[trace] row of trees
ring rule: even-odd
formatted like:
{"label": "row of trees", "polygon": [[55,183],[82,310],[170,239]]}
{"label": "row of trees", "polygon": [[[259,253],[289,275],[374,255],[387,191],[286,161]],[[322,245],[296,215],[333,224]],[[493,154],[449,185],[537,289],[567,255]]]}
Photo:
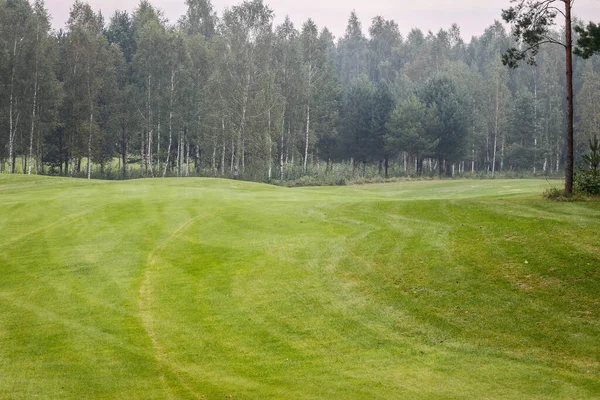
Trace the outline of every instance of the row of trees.
{"label": "row of trees", "polygon": [[[535,55],[535,66],[511,71],[502,65],[501,54],[515,44],[500,22],[493,23],[482,35],[464,43],[457,25],[435,33],[414,29],[404,38],[395,22],[378,16],[372,20],[366,36],[355,13],[351,13],[345,35],[337,40],[326,27],[319,29],[311,19],[296,28],[289,19],[274,28],[273,11],[260,0],[246,1],[217,15],[209,0],[186,0],[188,12],[172,25],[148,1],[142,0],[132,15],[117,11],[108,22],[85,3],[75,1],[65,30],[52,32],[43,0],[1,0],[0,5],[0,168],[2,172],[47,173],[77,176],[101,176],[114,177],[188,175],[232,176],[258,180],[285,179],[323,169],[330,170],[334,162],[344,162],[362,174],[370,167],[382,175],[484,173],[492,175],[507,170],[546,174],[560,173],[565,162],[565,60],[559,49],[543,47]],[[581,149],[600,129],[600,60],[596,55],[588,60],[574,58],[576,104],[575,123],[575,147]],[[547,35],[560,41],[565,32],[548,30]]]}

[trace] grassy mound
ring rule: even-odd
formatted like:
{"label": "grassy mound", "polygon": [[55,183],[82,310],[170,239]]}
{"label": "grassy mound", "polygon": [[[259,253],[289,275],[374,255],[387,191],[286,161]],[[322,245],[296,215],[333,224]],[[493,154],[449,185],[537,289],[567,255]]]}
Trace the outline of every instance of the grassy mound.
{"label": "grassy mound", "polygon": [[43,177],[0,176],[0,398],[125,398],[364,399],[387,398],[434,399],[598,399],[600,392],[600,282],[599,203],[559,203],[542,200],[541,193],[549,184],[541,181],[432,181],[363,186],[292,189],[217,179],[163,179],[120,182],[85,181]]}

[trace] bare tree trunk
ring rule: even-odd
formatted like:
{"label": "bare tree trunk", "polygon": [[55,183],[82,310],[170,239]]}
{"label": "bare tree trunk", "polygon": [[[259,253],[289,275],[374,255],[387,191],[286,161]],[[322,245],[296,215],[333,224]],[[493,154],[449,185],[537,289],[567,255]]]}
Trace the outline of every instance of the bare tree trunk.
{"label": "bare tree trunk", "polygon": [[235,156],[235,141],[233,137],[232,136],[231,153],[231,157],[230,170],[230,174],[233,174],[234,170]]}
{"label": "bare tree trunk", "polygon": [[533,171],[534,176],[536,173],[537,149],[538,127],[538,88],[537,90],[538,82],[537,65],[535,65],[533,69],[534,81],[534,140],[534,150]]}
{"label": "bare tree trunk", "polygon": [[566,75],[567,97],[567,125],[566,146],[565,187],[565,192],[569,194],[573,191],[574,157],[573,142],[574,133],[573,128],[574,117],[573,106],[573,73],[572,50],[572,31],[571,8],[572,4],[571,0],[565,0],[565,11],[566,51]]}
{"label": "bare tree trunk", "polygon": [[181,132],[179,132],[178,135],[177,158],[176,156],[177,177],[179,177],[181,172],[180,158],[181,150]]}
{"label": "bare tree trunk", "polygon": [[171,150],[172,142],[172,126],[173,114],[174,92],[174,83],[175,73],[174,69],[171,70],[170,85],[169,111],[169,142],[167,151],[167,155],[165,165],[163,172],[163,178],[165,177],[169,164]]}
{"label": "bare tree trunk", "polygon": [[121,128],[121,148],[122,166],[123,170],[122,171],[122,175],[124,179],[127,177],[128,162],[127,161],[128,147],[128,143],[126,135],[126,130],[125,125],[126,124],[122,123]]}
{"label": "bare tree trunk", "polygon": [[186,159],[185,176],[188,177],[189,177],[190,171],[190,146],[189,139],[186,138],[185,142],[186,146]]}
{"label": "bare tree trunk", "polygon": [[492,177],[496,176],[495,175],[496,162],[497,144],[498,132],[499,122],[499,82],[497,77],[496,88],[496,100],[495,115],[494,138],[493,146],[492,167]]}
{"label": "bare tree trunk", "polygon": [[40,144],[40,136],[39,133],[36,137],[36,158],[35,156],[36,162],[36,173],[38,174],[42,174],[45,172],[43,166],[42,154]]}
{"label": "bare tree trunk", "polygon": [[167,151],[167,155],[165,165],[163,172],[163,179],[166,175],[166,173],[169,166],[172,142],[172,121],[173,115],[172,108],[169,113],[169,142]]}
{"label": "bare tree trunk", "polygon": [[241,144],[242,146],[241,153],[242,161],[241,159],[242,165],[242,173],[245,173],[245,138],[242,138]]}
{"label": "bare tree trunk", "polygon": [[[291,130],[288,122],[288,139],[286,149],[285,160],[285,164],[288,165],[290,161],[289,155],[289,151],[291,138]],[[292,165],[293,163],[293,159],[291,161]],[[293,155],[291,156],[293,157]]]}
{"label": "bare tree trunk", "polygon": [[226,147],[225,142],[223,137],[222,149],[221,156],[221,176],[224,176],[225,174],[225,161]]}
{"label": "bare tree trunk", "polygon": [[38,65],[39,59],[38,55],[39,35],[39,20],[36,27],[35,62],[34,83],[33,97],[32,118],[31,125],[30,138],[28,160],[27,165],[28,163],[27,174],[30,175],[31,173],[31,168],[33,161],[33,142],[35,129],[36,115],[38,88]]}
{"label": "bare tree trunk", "polygon": [[147,131],[147,147],[144,151],[145,155],[145,158],[143,158],[144,164],[144,170],[147,174],[149,165],[151,165],[151,152],[152,130],[152,118],[151,95],[152,76],[150,73],[148,76],[148,83],[146,104],[147,110],[146,122],[147,126],[146,133]]}
{"label": "bare tree trunk", "polygon": [[153,135],[153,131],[151,126],[148,132],[148,138],[147,145],[148,143],[147,152],[147,163],[150,176],[154,176],[153,171],[153,157],[152,153]]}
{"label": "bare tree trunk", "polygon": [[268,113],[268,129],[267,136],[268,156],[268,181],[271,181],[272,173],[272,149],[271,128],[271,111],[269,108]]}
{"label": "bare tree trunk", "polygon": [[91,179],[91,148],[93,125],[93,114],[92,110],[94,106],[90,104],[89,132],[88,141],[88,148],[87,169],[87,179]]}
{"label": "bare tree trunk", "polygon": [[244,147],[243,142],[245,138],[246,119],[248,98],[249,98],[250,82],[250,73],[248,70],[246,73],[246,80],[242,97],[241,106],[242,104],[242,111],[240,123],[240,128],[238,132],[237,155],[235,158],[235,162],[234,171],[239,171],[240,161],[242,162],[242,169],[243,171],[245,166],[244,153]]}
{"label": "bare tree trunk", "polygon": [[500,166],[500,171],[503,171],[504,169],[504,165],[505,147],[505,135],[502,135],[501,143]]}
{"label": "bare tree trunk", "polygon": [[[303,171],[306,172],[307,168],[308,152],[309,142],[309,138],[310,116],[310,96],[309,99],[307,103],[307,109],[306,126],[305,141],[304,162],[303,167]],[[309,86],[309,90],[310,92],[310,88]]]}
{"label": "bare tree trunk", "polygon": [[558,174],[558,172],[560,168],[560,142],[557,138],[556,155],[556,171]]}
{"label": "bare tree trunk", "polygon": [[17,113],[17,117],[14,116],[15,104],[19,101],[15,99],[14,92],[14,83],[16,71],[17,46],[19,42],[18,37],[15,37],[14,45],[13,50],[13,65],[11,71],[11,77],[9,101],[9,142],[8,173],[10,174],[15,172],[15,167],[13,159],[14,148],[14,144],[19,117],[19,113]]}
{"label": "bare tree trunk", "polygon": [[160,150],[160,133],[161,127],[160,114],[158,115],[157,126],[157,153],[156,157],[157,161],[157,171],[159,175],[160,173],[161,168],[161,164],[160,157],[161,157]]}
{"label": "bare tree trunk", "polygon": [[280,157],[279,164],[280,180],[283,180],[284,174],[284,143],[285,125],[285,121],[286,105],[288,104],[284,104],[284,110],[282,114],[282,129],[281,134],[280,153]]}
{"label": "bare tree trunk", "polygon": [[225,176],[225,155],[226,151],[225,136],[225,118],[223,114],[222,116],[221,122],[222,126],[222,143],[221,164],[221,176]]}
{"label": "bare tree trunk", "polygon": [[145,131],[143,128],[141,131],[140,157],[141,155],[140,166],[140,177],[144,177],[145,157]]}
{"label": "bare tree trunk", "polygon": [[216,162],[217,142],[217,138],[216,133],[213,137],[213,148],[211,162],[211,168],[213,172],[213,176],[217,176],[218,173],[217,168]]}

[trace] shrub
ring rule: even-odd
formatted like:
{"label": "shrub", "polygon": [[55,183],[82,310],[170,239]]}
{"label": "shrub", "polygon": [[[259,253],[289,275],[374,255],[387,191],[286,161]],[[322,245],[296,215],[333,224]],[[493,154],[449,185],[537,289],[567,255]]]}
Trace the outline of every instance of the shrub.
{"label": "shrub", "polygon": [[570,194],[566,193],[564,189],[561,189],[554,187],[550,188],[543,192],[543,197],[549,200],[561,202],[572,202],[587,201],[586,197],[581,193],[576,193]]}
{"label": "shrub", "polygon": [[598,141],[598,139],[595,135],[589,142],[590,152],[586,154],[582,157],[586,165],[584,168],[580,168],[574,175],[574,185],[575,191],[591,195],[600,195],[600,173],[599,169],[600,165],[600,147]]}

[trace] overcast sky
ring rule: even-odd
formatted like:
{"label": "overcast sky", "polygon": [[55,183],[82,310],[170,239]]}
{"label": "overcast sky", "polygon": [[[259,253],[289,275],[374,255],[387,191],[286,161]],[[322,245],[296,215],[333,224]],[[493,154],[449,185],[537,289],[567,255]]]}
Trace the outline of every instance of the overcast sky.
{"label": "overcast sky", "polygon": [[[387,19],[394,19],[398,24],[402,33],[406,34],[413,28],[436,31],[442,28],[449,28],[454,21],[460,26],[463,37],[468,41],[473,35],[480,35],[496,19],[500,20],[501,10],[510,6],[510,0],[420,0],[414,1],[386,0],[263,0],[275,11],[275,24],[280,23],[288,14],[298,29],[310,16],[320,28],[327,26],[338,38],[344,34],[349,14],[352,10],[356,10],[366,35],[372,18],[379,15]],[[140,0],[87,0],[95,10],[101,10],[107,21],[116,9],[133,12]],[[600,23],[600,0],[576,0],[574,13],[585,21],[592,20]],[[68,17],[71,1],[59,0],[47,0],[47,6],[53,18],[53,26],[57,29],[63,27]],[[150,0],[154,6],[161,9],[170,21],[175,22],[186,10],[184,0]],[[213,5],[220,16],[224,8],[241,3],[241,0],[213,0]]]}

